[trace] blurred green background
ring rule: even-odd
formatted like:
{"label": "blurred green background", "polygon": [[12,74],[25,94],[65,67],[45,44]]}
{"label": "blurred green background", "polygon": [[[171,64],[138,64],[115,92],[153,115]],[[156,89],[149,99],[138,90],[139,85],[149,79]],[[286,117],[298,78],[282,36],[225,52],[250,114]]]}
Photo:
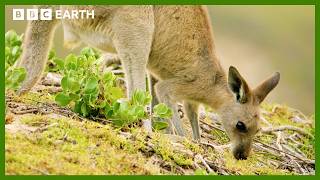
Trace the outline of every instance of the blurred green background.
{"label": "blurred green background", "polygon": [[[313,5],[212,5],[208,7],[211,18],[215,39],[218,56],[222,64],[226,69],[231,65],[236,66],[240,72],[246,79],[251,87],[255,86],[275,71],[279,71],[281,74],[280,84],[276,88],[268,97],[265,101],[275,103],[286,104],[291,107],[296,108],[309,115],[314,114],[315,102],[315,9]],[[6,11],[5,30],[15,29],[18,33],[23,33],[26,27],[27,21],[12,21],[12,8],[31,8],[31,6],[6,6]],[[81,47],[73,50],[64,49],[62,45],[63,43],[63,31],[61,25],[57,30],[53,47],[57,52],[58,56],[62,57],[71,52],[78,52]]]}

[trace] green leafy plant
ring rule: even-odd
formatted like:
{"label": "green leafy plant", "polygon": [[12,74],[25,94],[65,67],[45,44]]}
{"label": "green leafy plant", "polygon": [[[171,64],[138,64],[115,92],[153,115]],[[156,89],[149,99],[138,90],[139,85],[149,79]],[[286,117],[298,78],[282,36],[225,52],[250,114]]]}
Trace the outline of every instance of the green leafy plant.
{"label": "green leafy plant", "polygon": [[23,35],[18,35],[15,31],[11,30],[5,34],[5,90],[11,89],[13,90],[17,90],[20,86],[20,85],[25,78],[26,76],[26,72],[24,68],[20,68],[14,67],[14,65],[20,56],[22,52],[22,46],[21,48],[22,43]]}
{"label": "green leafy plant", "polygon": [[5,73],[5,89],[8,90],[6,89],[18,90],[20,86],[21,82],[22,83],[26,76],[26,72],[24,68],[8,68]]}
{"label": "green leafy plant", "polygon": [[[146,106],[150,104],[151,100],[151,95],[147,92],[136,90],[130,99],[124,97],[124,90],[117,86],[117,76],[110,71],[104,72],[100,71],[99,66],[102,62],[100,55],[96,50],[89,48],[84,48],[79,56],[71,54],[66,57],[64,61],[57,58],[54,60],[58,70],[63,74],[61,84],[63,91],[57,94],[55,98],[56,101],[59,105],[64,106],[70,105],[73,107],[74,111],[85,117],[92,116],[99,116],[103,115],[106,118],[112,120],[113,124],[118,127],[124,127],[146,118],[151,118],[149,114],[146,110]],[[159,104],[154,109],[154,113],[151,115],[157,118],[171,118],[172,112],[168,107],[163,104]],[[157,121],[153,124],[155,129],[162,129],[168,126],[164,121]]]}
{"label": "green leafy plant", "polygon": [[58,73],[60,72],[60,68],[57,63],[62,62],[63,62],[63,59],[57,57],[56,54],[55,50],[53,49],[51,49],[49,53],[47,62],[47,66],[45,71],[48,72],[54,72]]}
{"label": "green leafy plant", "polygon": [[[61,73],[59,71],[63,69],[64,60],[61,58],[57,57],[56,52],[54,49],[51,49],[49,53],[47,63],[47,67],[46,71],[51,72]],[[81,54],[83,54],[87,56],[94,56],[97,60],[100,56],[100,53],[96,50],[92,48],[87,47],[82,49]]]}
{"label": "green leafy plant", "polygon": [[168,124],[162,120],[171,117],[173,113],[171,109],[166,106],[165,104],[161,103],[160,103],[153,108],[153,112],[154,116],[153,125],[154,129],[160,130],[164,129],[168,127]]}
{"label": "green leafy plant", "polygon": [[14,64],[20,56],[22,52],[22,46],[21,48],[23,37],[23,33],[22,35],[18,35],[15,31],[11,30],[5,33],[5,62],[7,66],[11,66],[14,65]]}

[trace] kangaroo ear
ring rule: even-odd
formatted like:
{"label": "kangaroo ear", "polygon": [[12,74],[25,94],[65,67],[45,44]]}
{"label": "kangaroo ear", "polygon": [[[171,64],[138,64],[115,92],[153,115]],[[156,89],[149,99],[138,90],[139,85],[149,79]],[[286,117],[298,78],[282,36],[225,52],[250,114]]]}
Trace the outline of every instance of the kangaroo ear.
{"label": "kangaroo ear", "polygon": [[231,66],[230,66],[229,70],[228,81],[228,85],[230,89],[236,96],[237,101],[242,104],[246,103],[247,102],[249,98],[250,90],[246,82],[235,67]]}
{"label": "kangaroo ear", "polygon": [[277,85],[280,79],[280,74],[281,73],[277,72],[270,77],[264,81],[258,86],[253,90],[254,94],[260,104],[263,101],[270,91],[274,89]]}

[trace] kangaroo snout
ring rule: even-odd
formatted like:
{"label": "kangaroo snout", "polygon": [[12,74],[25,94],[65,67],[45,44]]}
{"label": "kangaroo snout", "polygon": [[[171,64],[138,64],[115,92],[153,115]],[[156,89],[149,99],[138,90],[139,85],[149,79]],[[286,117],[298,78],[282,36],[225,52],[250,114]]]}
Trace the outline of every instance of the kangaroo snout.
{"label": "kangaroo snout", "polygon": [[245,150],[243,146],[242,146],[238,148],[235,148],[233,151],[233,156],[238,160],[246,160],[249,154],[250,150]]}
{"label": "kangaroo snout", "polygon": [[251,140],[247,140],[245,141],[241,141],[232,146],[232,153],[234,157],[238,160],[246,160],[250,153],[252,145],[252,141]]}

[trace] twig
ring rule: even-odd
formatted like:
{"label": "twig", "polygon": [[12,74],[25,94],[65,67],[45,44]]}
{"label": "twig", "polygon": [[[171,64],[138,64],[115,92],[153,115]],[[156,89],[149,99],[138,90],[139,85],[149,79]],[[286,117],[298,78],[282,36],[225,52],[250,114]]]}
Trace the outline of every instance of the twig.
{"label": "twig", "polygon": [[298,162],[292,159],[292,160],[296,165],[300,172],[300,173],[304,174],[305,172],[305,171]]}
{"label": "twig", "polygon": [[22,115],[20,114],[34,113],[40,111],[37,109],[30,109],[17,111],[13,109],[11,109],[11,111],[12,113]]}
{"label": "twig", "polygon": [[230,144],[220,145],[216,145],[211,143],[205,142],[201,142],[199,143],[210,147],[211,147],[220,152],[221,152],[225,149],[230,147],[232,145]]}
{"label": "twig", "polygon": [[55,126],[59,126],[59,124],[57,123],[54,123],[50,124],[44,127],[41,127],[35,130],[37,132],[42,132],[50,128]]}
{"label": "twig", "polygon": [[271,146],[260,141],[256,139],[255,140],[255,141],[263,145],[276,151],[286,153],[284,154],[289,155],[298,159],[306,163],[311,164],[315,164],[315,161],[313,160],[301,158],[293,154],[280,150]]}
{"label": "twig", "polygon": [[263,133],[270,133],[275,131],[279,131],[290,130],[295,131],[301,134],[308,136],[313,139],[314,139],[314,136],[313,135],[298,127],[288,125],[284,125],[282,126],[274,127],[270,127],[264,128],[260,131]]}
{"label": "twig", "polygon": [[90,119],[91,119],[97,122],[101,122],[105,124],[108,123],[112,123],[112,121],[110,120],[105,119],[97,117],[91,116],[90,115]]}
{"label": "twig", "polygon": [[292,141],[297,147],[301,147],[305,146],[305,145],[297,141],[291,136],[290,136],[285,139]]}
{"label": "twig", "polygon": [[276,153],[277,151],[272,150],[262,146],[263,145],[260,145],[256,143],[252,145],[254,146],[252,147],[254,147],[261,150],[266,151],[266,152],[278,157],[280,155]]}
{"label": "twig", "polygon": [[288,108],[289,110],[295,112],[296,112],[303,117],[306,122],[307,123],[308,123],[312,124],[311,120],[299,110],[289,107]]}
{"label": "twig", "polygon": [[198,154],[194,157],[198,159],[199,159],[209,172],[210,173],[214,172],[206,162],[203,158],[202,155]]}
{"label": "twig", "polygon": [[299,153],[298,153],[291,148],[287,145],[283,145],[284,149],[285,149],[296,156],[302,158],[303,159],[307,157],[305,156],[304,156]]}
{"label": "twig", "polygon": [[260,116],[260,120],[264,122],[269,128],[270,126],[271,128],[272,124],[262,116]]}
{"label": "twig", "polygon": [[220,174],[224,175],[228,175],[230,174],[226,171],[230,171],[228,169],[221,167],[217,165],[216,166],[216,162],[215,164],[214,162],[204,158],[204,159],[209,166],[213,168],[214,168],[215,171],[219,171],[220,173]]}
{"label": "twig", "polygon": [[194,162],[195,169],[201,169],[201,168],[197,162]]}
{"label": "twig", "polygon": [[[294,168],[296,167],[286,162],[279,161],[273,160],[269,160],[271,164],[272,162],[274,166],[278,168],[280,167],[280,165],[292,168]],[[277,164],[278,163],[280,164]]]}
{"label": "twig", "polygon": [[307,158],[307,155],[306,157],[305,153],[302,152],[297,146],[293,146],[293,147],[297,153],[299,153],[302,157]]}
{"label": "twig", "polygon": [[[282,136],[282,132],[278,132],[276,133],[277,137],[276,142],[276,147],[277,145],[278,149],[282,151],[283,149],[281,144]],[[281,155],[283,155],[285,154],[281,152]]]}

